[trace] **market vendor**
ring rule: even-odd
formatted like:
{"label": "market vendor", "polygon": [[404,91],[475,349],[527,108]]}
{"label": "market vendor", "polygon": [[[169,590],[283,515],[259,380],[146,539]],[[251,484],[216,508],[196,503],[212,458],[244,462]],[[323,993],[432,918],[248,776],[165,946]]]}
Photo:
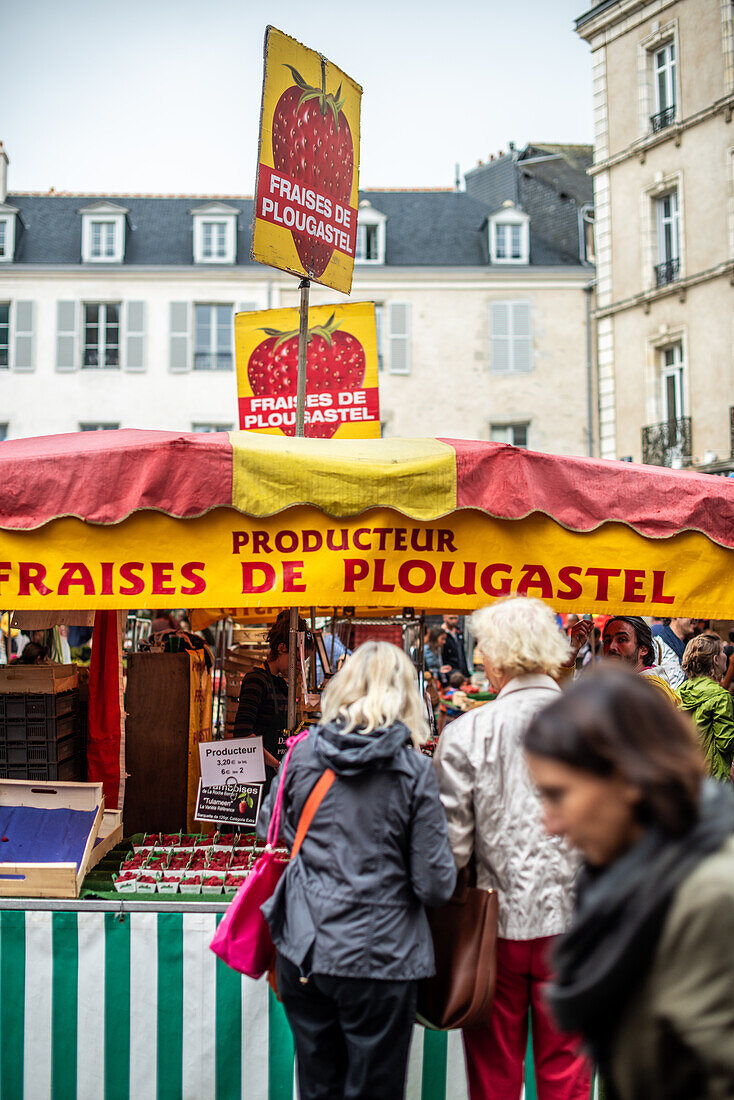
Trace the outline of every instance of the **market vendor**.
{"label": "market vendor", "polygon": [[[262,665],[255,668],[243,678],[233,732],[234,737],[262,736],[266,769],[265,793],[267,791],[286,749],[286,732],[288,725],[288,687],[290,610],[284,609],[267,634],[269,653]],[[305,619],[298,618],[298,631],[305,634],[304,656],[309,656],[313,649],[313,641]]]}

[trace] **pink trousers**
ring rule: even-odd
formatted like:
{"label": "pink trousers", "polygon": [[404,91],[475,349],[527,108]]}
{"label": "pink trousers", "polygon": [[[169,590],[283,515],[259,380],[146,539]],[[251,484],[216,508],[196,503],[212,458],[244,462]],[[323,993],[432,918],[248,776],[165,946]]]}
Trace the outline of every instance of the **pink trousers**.
{"label": "pink trousers", "polygon": [[532,1024],[532,1047],[538,1100],[590,1100],[591,1072],[588,1061],[579,1051],[578,1037],[557,1031],[543,1000],[543,987],[550,977],[547,959],[554,937],[546,937],[528,941],[498,940],[497,985],[490,1026],[463,1030],[470,1100],[519,1100],[524,1078],[524,1062],[528,1038],[528,1019]]}

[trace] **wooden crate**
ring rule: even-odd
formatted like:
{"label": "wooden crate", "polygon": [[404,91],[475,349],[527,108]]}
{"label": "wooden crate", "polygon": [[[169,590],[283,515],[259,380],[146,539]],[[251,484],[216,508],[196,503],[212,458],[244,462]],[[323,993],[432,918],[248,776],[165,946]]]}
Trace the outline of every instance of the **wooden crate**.
{"label": "wooden crate", "polygon": [[0,897],[76,898],[89,867],[91,855],[97,838],[104,814],[103,788],[101,783],[42,782],[19,780],[0,780],[0,806],[27,806],[45,809],[65,808],[88,811],[96,810],[94,821],[88,835],[82,859],[78,867],[75,863],[0,863]]}
{"label": "wooden crate", "polygon": [[23,665],[17,663],[0,667],[0,693],[29,693],[48,694],[62,692],[78,688],[78,675],[76,665],[72,664],[68,665],[51,664],[47,665]]}
{"label": "wooden crate", "polygon": [[87,873],[114,847],[122,841],[123,837],[122,810],[105,810],[103,816],[96,842],[92,850],[87,867]]}

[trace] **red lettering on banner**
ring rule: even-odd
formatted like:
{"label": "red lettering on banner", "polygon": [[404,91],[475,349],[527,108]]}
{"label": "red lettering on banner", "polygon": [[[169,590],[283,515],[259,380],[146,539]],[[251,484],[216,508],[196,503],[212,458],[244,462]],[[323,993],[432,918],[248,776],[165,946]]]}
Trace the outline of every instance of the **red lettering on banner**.
{"label": "red lettering on banner", "polygon": [[206,582],[204,576],[199,574],[203,572],[205,565],[203,562],[189,562],[182,565],[181,570],[181,575],[183,580],[190,582],[188,586],[181,586],[181,593],[187,595],[198,595],[203,593],[206,589]]}
{"label": "red lettering on banner", "polygon": [[591,567],[586,569],[586,576],[597,577],[597,584],[596,599],[600,601],[608,601],[609,597],[608,590],[610,578],[621,575],[621,569],[615,569]]}
{"label": "red lettering on banner", "polygon": [[176,594],[176,590],[175,586],[171,585],[173,566],[173,562],[151,562],[152,574],[152,584],[151,591],[153,595],[172,595]]}
{"label": "red lettering on banner", "polygon": [[363,580],[368,576],[369,570],[369,563],[364,559],[349,558],[351,559],[344,559],[344,591],[352,593],[355,591],[355,585],[357,581]]}
{"label": "red lettering on banner", "polygon": [[[485,568],[481,574],[480,583],[482,588],[485,593],[491,596],[503,596],[508,595],[511,591],[511,565],[504,563],[496,563]],[[498,587],[494,585],[493,580],[495,573],[502,572],[508,574],[500,583]]]}
{"label": "red lettering on banner", "polygon": [[394,528],[394,549],[397,551],[402,551],[406,549],[407,541],[407,529],[403,528]]}
{"label": "red lettering on banner", "polygon": [[298,537],[294,531],[288,530],[281,530],[276,533],[274,540],[276,551],[281,554],[292,553],[298,545]]}
{"label": "red lettering on banner", "polygon": [[[426,593],[434,587],[436,582],[436,570],[432,564],[418,559],[411,559],[401,564],[398,571],[398,582],[402,590],[416,594]],[[412,581],[411,573],[416,570],[423,570],[423,580],[417,583]]]}
{"label": "red lettering on banner", "polygon": [[375,573],[373,587],[373,592],[391,592],[395,590],[395,584],[385,583],[384,576],[386,561],[384,558],[375,558]]}
{"label": "red lettering on banner", "polygon": [[[335,393],[307,394],[305,426],[331,424],[337,428],[339,424],[373,422],[379,419],[379,387],[369,387],[365,389]],[[274,397],[247,395],[238,397],[238,404],[240,425],[244,430],[285,429],[295,423],[296,394]],[[308,408],[308,398],[319,398],[319,407]]]}
{"label": "red lettering on banner", "polygon": [[[276,575],[275,568],[268,563],[242,562],[242,594],[256,594],[271,591],[276,585]],[[255,581],[255,571],[262,573],[263,579],[259,582]]]}
{"label": "red lettering on banner", "polygon": [[58,595],[68,596],[71,585],[79,585],[83,587],[85,595],[95,595],[95,585],[88,567],[82,562],[65,562],[62,567],[64,571],[59,582],[57,590]]}
{"label": "red lettering on banner", "polygon": [[296,581],[302,579],[303,568],[304,564],[302,560],[293,560],[289,561],[283,561],[282,565],[283,571],[283,592],[302,592],[306,591],[306,584],[297,584]]}
{"label": "red lettering on banner", "polygon": [[517,593],[521,595],[527,595],[529,589],[539,589],[542,598],[547,599],[552,599],[553,593],[553,589],[550,578],[546,569],[541,565],[525,565],[519,582],[517,588]]}
{"label": "red lettering on banner", "polygon": [[318,530],[303,530],[302,534],[303,542],[302,548],[303,552],[313,552],[321,549],[323,542],[323,536]]}
{"label": "red lettering on banner", "polygon": [[10,577],[11,562],[0,562],[0,585],[4,583],[9,581]]}
{"label": "red lettering on banner", "polygon": [[631,602],[644,603],[646,598],[641,589],[646,577],[646,570],[640,570],[624,569],[624,589],[623,602]]}
{"label": "red lettering on banner", "polygon": [[439,529],[437,532],[438,543],[437,548],[437,553],[446,552],[457,553],[454,541],[455,536],[451,530]]}
{"label": "red lettering on banner", "polygon": [[143,593],[145,588],[145,583],[142,577],[137,574],[145,568],[142,562],[128,562],[120,566],[120,575],[123,580],[129,582],[127,587],[121,585],[119,589],[120,594],[127,595],[137,595]]}
{"label": "red lettering on banner", "polygon": [[268,165],[261,162],[259,166],[256,217],[271,224],[301,233],[322,241],[353,260],[355,254],[357,230],[357,210],[337,202],[313,189],[303,187]]}
{"label": "red lettering on banner", "polygon": [[257,554],[263,552],[270,554],[272,552],[269,543],[269,536],[267,532],[261,531],[253,531],[253,552]]}
{"label": "red lettering on banner", "polygon": [[101,562],[101,569],[102,582],[100,592],[101,595],[114,595],[114,562]]}
{"label": "red lettering on banner", "polygon": [[476,593],[476,574],[477,562],[463,562],[464,573],[463,582],[455,587],[451,581],[451,574],[454,566],[460,563],[448,561],[441,564],[439,583],[442,592],[453,595],[463,594],[472,595]]}
{"label": "red lettering on banner", "polygon": [[335,545],[334,537],[337,533],[336,531],[331,529],[327,530],[327,535],[326,540],[328,549],[334,551],[346,551],[349,547],[348,534],[348,530],[343,528],[338,530],[341,535],[341,542],[339,546]]}
{"label": "red lettering on banner", "polygon": [[370,528],[359,528],[354,531],[352,538],[353,543],[356,549],[367,551],[371,550],[371,542],[369,541],[365,544],[361,539],[361,535],[370,535]]}
{"label": "red lettering on banner", "polygon": [[566,585],[565,589],[558,589],[556,595],[558,599],[569,600],[577,599],[581,597],[583,592],[583,585],[577,578],[582,572],[582,567],[578,566],[564,566],[559,570],[558,577],[561,584]]}
{"label": "red lettering on banner", "polygon": [[45,566],[36,562],[18,562],[19,580],[18,596],[29,596],[31,586],[35,589],[38,594],[45,596],[52,593],[52,589],[48,588],[45,583],[45,579],[47,571]]}
{"label": "red lettering on banner", "polygon": [[675,597],[665,595],[663,591],[665,579],[665,571],[653,571],[653,585],[652,602],[659,603],[671,604],[675,602]]}
{"label": "red lettering on banner", "polygon": [[239,554],[241,548],[247,545],[249,538],[249,532],[235,531],[233,533],[233,547],[232,554]]}
{"label": "red lettering on banner", "polygon": [[[429,528],[422,530],[414,528],[411,531],[411,537],[410,544],[412,550],[421,553],[433,552],[433,542],[434,530]],[[418,535],[424,534],[424,545],[419,545]]]}

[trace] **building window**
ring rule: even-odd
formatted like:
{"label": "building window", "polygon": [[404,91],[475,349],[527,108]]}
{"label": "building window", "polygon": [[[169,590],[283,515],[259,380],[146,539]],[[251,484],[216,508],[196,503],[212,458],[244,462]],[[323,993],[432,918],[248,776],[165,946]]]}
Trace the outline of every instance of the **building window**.
{"label": "building window", "polygon": [[383,213],[373,208],[369,200],[362,200],[359,205],[355,249],[355,261],[360,263],[385,264],[386,224],[387,218]]}
{"label": "building window", "polygon": [[679,208],[677,190],[672,190],[667,194],[655,200],[658,253],[658,262],[655,268],[655,280],[657,286],[663,286],[678,279],[680,273]]}
{"label": "building window", "polygon": [[675,43],[671,41],[653,52],[653,67],[655,98],[655,113],[651,118],[652,131],[656,132],[672,124],[675,120],[676,106],[676,68]]}
{"label": "building window", "polygon": [[231,423],[223,424],[198,422],[200,423],[192,423],[192,432],[205,434],[221,432],[228,432],[233,430],[233,424]]}
{"label": "building window", "polygon": [[509,259],[514,260],[521,260],[521,226],[517,224],[496,223],[495,227],[496,239],[495,245],[496,259],[498,261]]}
{"label": "building window", "polygon": [[232,305],[210,304],[196,304],[195,308],[194,341],[194,369],[209,370],[232,370],[232,327],[233,309]]}
{"label": "building window", "polygon": [[357,232],[355,258],[356,261],[378,261],[378,226],[361,224],[357,228]]}
{"label": "building window", "polygon": [[214,264],[236,264],[237,219],[240,212],[237,208],[228,204],[214,202],[191,210],[193,218],[193,257],[195,263]]}
{"label": "building window", "polygon": [[17,211],[6,204],[0,203],[0,262],[8,262],[14,259]]}
{"label": "building window", "polygon": [[532,370],[533,358],[530,301],[494,301],[490,305],[491,371],[499,373],[528,372]]}
{"label": "building window", "polygon": [[0,303],[0,368],[9,368],[10,327],[10,303],[6,302]]}
{"label": "building window", "polygon": [[202,259],[207,260],[227,260],[227,222],[205,221],[202,226]]}
{"label": "building window", "polygon": [[6,422],[0,422],[0,442],[7,440],[9,424]]}
{"label": "building window", "polygon": [[522,448],[527,448],[528,442],[528,429],[529,425],[526,421],[521,423],[491,424],[490,429],[490,440],[494,442],[513,445]]}
{"label": "building window", "polygon": [[667,422],[679,420],[684,415],[683,400],[683,363],[682,344],[678,342],[660,351],[660,370],[662,419]]}
{"label": "building window", "polygon": [[81,257],[84,263],[122,264],[125,248],[125,233],[127,210],[115,203],[100,201],[78,211],[82,217]]}
{"label": "building window", "polygon": [[81,422],[79,425],[79,430],[83,432],[96,431],[119,430],[119,422]]}
{"label": "building window", "polygon": [[116,243],[115,239],[116,223],[112,221],[91,221],[90,259],[114,259],[116,252]]}
{"label": "building window", "polygon": [[0,259],[6,258],[7,242],[8,235],[7,230],[7,223],[5,219],[0,219]]}
{"label": "building window", "polygon": [[119,368],[120,322],[120,305],[115,303],[84,304],[84,323],[82,367],[87,368]]}

